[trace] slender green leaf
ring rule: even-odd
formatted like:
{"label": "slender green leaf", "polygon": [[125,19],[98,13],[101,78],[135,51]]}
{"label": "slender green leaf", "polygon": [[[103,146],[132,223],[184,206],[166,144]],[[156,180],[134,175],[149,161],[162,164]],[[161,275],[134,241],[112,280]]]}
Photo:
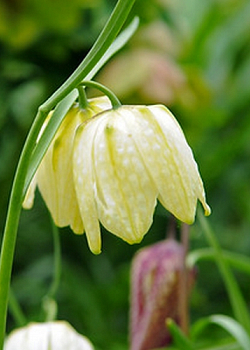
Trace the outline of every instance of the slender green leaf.
{"label": "slender green leaf", "polygon": [[27,320],[22,310],[14,293],[12,289],[10,287],[9,298],[9,308],[12,315],[16,323],[19,327],[24,326],[27,322]]}
{"label": "slender green leaf", "polygon": [[181,350],[192,350],[194,349],[190,341],[178,326],[172,319],[168,319],[167,322],[167,326],[173,338],[174,344]]}
{"label": "slender green leaf", "polygon": [[250,350],[250,338],[244,328],[235,320],[227,316],[223,315],[213,315],[209,317],[211,323],[214,323],[220,326],[225,329],[228,333],[232,335],[242,347],[242,349],[246,350]]}
{"label": "slender green leaf", "polygon": [[137,29],[139,25],[139,18],[135,17],[128,27],[122,31],[102,57],[97,63],[87,76],[83,79],[87,80],[91,80],[95,75],[104,65],[110,58],[126,44],[135,32]]}
{"label": "slender green leaf", "polygon": [[250,335],[250,317],[246,303],[243,297],[240,289],[235,279],[229,266],[228,261],[224,257],[220,246],[216,238],[215,234],[211,228],[208,222],[209,221],[205,219],[204,215],[199,212],[199,221],[206,236],[209,243],[214,250],[215,254],[215,258],[219,269],[225,285],[235,317],[242,325],[247,331]]}
{"label": "slender green leaf", "polygon": [[194,340],[201,334],[203,330],[211,324],[215,324],[221,327],[231,335],[237,342],[240,346],[241,349],[245,350],[249,350],[250,348],[250,338],[246,331],[239,322],[238,322],[232,318],[224,315],[212,315],[212,316],[201,319],[194,324],[192,328],[192,339],[195,339]]}
{"label": "slender green leaf", "polygon": [[[238,253],[229,252],[229,251],[222,250],[222,252],[223,256],[228,263],[233,267],[243,272],[250,274],[250,258]],[[215,260],[215,253],[213,249],[211,248],[201,248],[203,249],[198,249],[193,251],[188,254],[187,260],[187,264],[192,267],[200,260]]]}
{"label": "slender green leaf", "polygon": [[198,350],[241,350],[241,348],[238,343],[234,342],[230,342],[229,344],[228,342],[225,344],[216,344],[206,347],[198,348]]}

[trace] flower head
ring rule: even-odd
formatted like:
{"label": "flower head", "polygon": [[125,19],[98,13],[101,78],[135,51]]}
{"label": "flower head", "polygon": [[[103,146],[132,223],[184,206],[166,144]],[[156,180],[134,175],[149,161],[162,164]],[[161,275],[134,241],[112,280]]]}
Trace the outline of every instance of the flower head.
{"label": "flower head", "polygon": [[[24,208],[29,208],[33,206],[34,190],[37,185],[56,225],[62,227],[69,225],[75,233],[84,233],[84,227],[78,206],[73,179],[72,160],[72,154],[75,131],[79,125],[96,114],[111,107],[109,100],[105,97],[101,97],[90,100],[86,109],[82,109],[76,104],[71,108],[65,117],[49,147],[41,163],[29,188],[23,204]],[[48,123],[47,119],[44,126]]]}
{"label": "flower head", "polygon": [[87,121],[79,126],[76,133],[73,150],[73,166],[75,190],[90,249],[99,254],[101,247],[99,220],[106,229],[130,243],[139,243],[151,225],[157,197],[164,207],[182,221],[191,224],[194,220],[198,198],[201,202],[207,216],[210,212],[210,208],[206,203],[203,185],[198,169],[191,150],[179,125],[167,108],[161,105],[153,106],[123,106],[114,110],[105,111]]}
{"label": "flower head", "polygon": [[93,346],[87,338],[77,333],[67,322],[63,321],[54,321],[56,322],[38,323],[32,323],[22,328],[13,331],[7,338],[5,343],[4,350],[21,350],[19,349],[28,350],[94,350]]}

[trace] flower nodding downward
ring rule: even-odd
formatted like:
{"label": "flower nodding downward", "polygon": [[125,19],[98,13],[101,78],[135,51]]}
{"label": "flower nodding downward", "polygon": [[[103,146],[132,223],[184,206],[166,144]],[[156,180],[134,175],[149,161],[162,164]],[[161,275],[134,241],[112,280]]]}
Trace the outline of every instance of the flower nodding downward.
{"label": "flower nodding downward", "polygon": [[206,216],[210,213],[210,208],[206,203],[203,185],[198,169],[191,150],[178,123],[166,107],[159,105],[154,106],[123,106],[115,110],[105,111],[80,126],[77,130],[74,143],[73,158],[74,183],[80,211],[91,250],[96,253],[100,252],[101,245],[99,222],[109,231],[130,243],[139,243],[151,225],[157,198],[163,206],[180,220],[190,225],[194,220],[198,198],[203,204]]}

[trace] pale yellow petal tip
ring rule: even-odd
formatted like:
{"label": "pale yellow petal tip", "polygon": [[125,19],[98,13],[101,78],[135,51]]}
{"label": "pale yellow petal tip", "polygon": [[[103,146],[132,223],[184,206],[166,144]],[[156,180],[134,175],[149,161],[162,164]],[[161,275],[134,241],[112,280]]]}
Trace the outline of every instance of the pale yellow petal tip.
{"label": "pale yellow petal tip", "polygon": [[182,218],[181,222],[182,221],[188,225],[192,225],[193,224],[195,220],[194,216],[191,217],[193,218],[188,218],[184,220]]}
{"label": "pale yellow petal tip", "polygon": [[211,213],[211,209],[209,205],[208,205],[206,201],[205,195],[204,193],[201,199],[200,197],[200,201],[203,207],[205,216],[209,216]]}
{"label": "pale yellow petal tip", "polygon": [[119,236],[121,238],[127,243],[131,245],[136,244],[140,244],[143,239],[145,235],[145,233],[142,234],[138,236],[134,236],[132,239],[131,237],[129,238],[123,236],[125,235]]}
{"label": "pale yellow petal tip", "polygon": [[81,219],[79,220],[80,219],[76,220],[72,223],[71,222],[70,227],[74,234],[78,235],[82,235],[85,231],[83,224]]}
{"label": "pale yellow petal tip", "polygon": [[102,252],[101,249],[100,245],[99,247],[95,247],[95,246],[89,244],[89,248],[93,254],[98,255]]}
{"label": "pale yellow petal tip", "polygon": [[79,235],[83,235],[84,231],[80,230],[73,229],[70,225],[70,227],[74,234]]}
{"label": "pale yellow petal tip", "polygon": [[93,254],[98,255],[101,253],[101,239],[100,234],[99,232],[97,237],[91,233],[90,234],[86,234],[89,247],[90,250]]}
{"label": "pale yellow petal tip", "polygon": [[23,208],[27,210],[31,209],[33,207],[35,194],[35,187],[31,186],[28,189],[23,202],[22,205]]}
{"label": "pale yellow petal tip", "polygon": [[22,205],[23,208],[29,210],[27,209],[31,209],[33,207],[35,195],[36,185],[37,187],[37,182],[36,175],[35,175],[32,180],[28,188],[24,199]]}
{"label": "pale yellow petal tip", "polygon": [[23,209],[28,210],[32,208],[33,207],[34,199],[29,197],[27,198],[25,198],[22,204]]}
{"label": "pale yellow petal tip", "polygon": [[211,209],[207,203],[203,204],[203,205],[205,216],[209,216],[211,213]]}

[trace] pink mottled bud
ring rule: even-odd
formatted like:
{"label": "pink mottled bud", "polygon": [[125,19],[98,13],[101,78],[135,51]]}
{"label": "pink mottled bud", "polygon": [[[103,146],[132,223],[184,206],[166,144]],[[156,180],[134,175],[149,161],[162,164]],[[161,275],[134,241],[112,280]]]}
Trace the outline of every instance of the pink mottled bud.
{"label": "pink mottled bud", "polygon": [[173,239],[168,239],[140,250],[135,257],[132,266],[130,326],[130,350],[148,350],[166,346],[170,341],[170,337],[165,322],[166,318],[171,318],[178,322],[178,287],[180,275],[180,271],[183,267],[184,249],[182,245]]}

